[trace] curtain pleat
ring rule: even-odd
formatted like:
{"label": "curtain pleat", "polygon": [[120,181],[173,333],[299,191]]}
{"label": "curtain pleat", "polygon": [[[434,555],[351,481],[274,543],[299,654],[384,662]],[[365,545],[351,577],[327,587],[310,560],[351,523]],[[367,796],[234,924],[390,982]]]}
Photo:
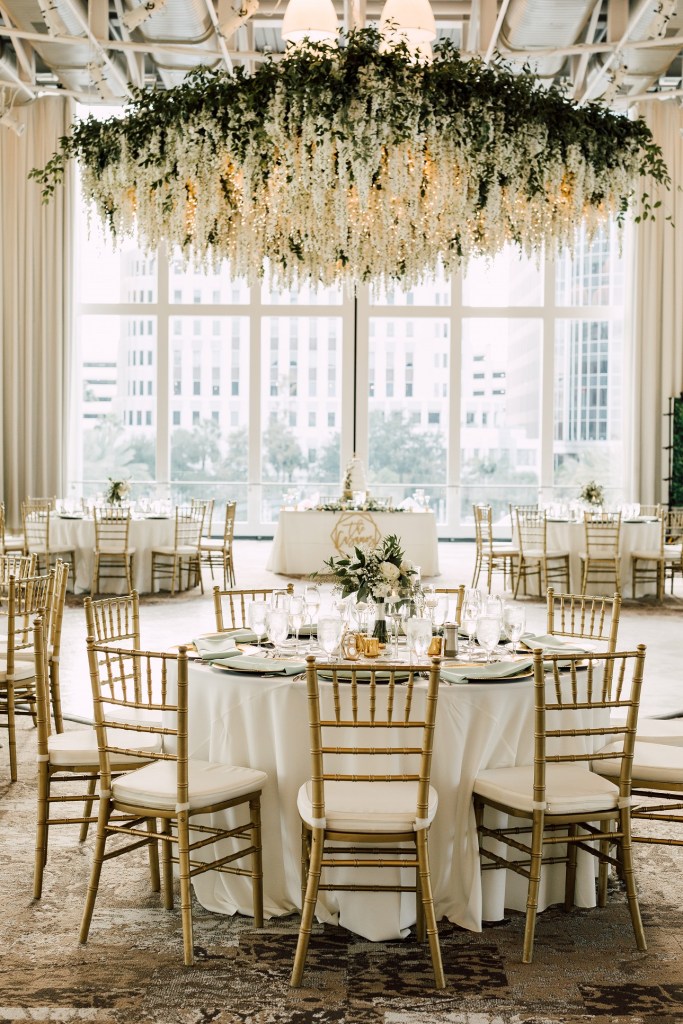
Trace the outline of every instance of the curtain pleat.
{"label": "curtain pleat", "polygon": [[9,524],[19,525],[21,501],[28,495],[65,494],[72,330],[73,169],[68,167],[65,182],[48,205],[42,203],[39,184],[27,179],[31,168],[45,165],[72,120],[72,106],[67,99],[49,97],[12,111],[27,127],[21,137],[4,128],[0,130],[0,326],[2,333],[2,358],[0,362],[0,394],[3,402],[0,417],[0,478]]}
{"label": "curtain pleat", "polygon": [[681,394],[683,386],[683,110],[674,102],[652,102],[647,105],[644,115],[657,143],[662,147],[672,181],[669,193],[650,180],[644,183],[640,192],[647,192],[651,203],[661,200],[662,206],[655,211],[656,219],[636,226],[634,281],[633,407],[631,449],[635,499],[645,503],[667,501],[668,452],[663,449],[669,442],[668,418],[669,398]]}

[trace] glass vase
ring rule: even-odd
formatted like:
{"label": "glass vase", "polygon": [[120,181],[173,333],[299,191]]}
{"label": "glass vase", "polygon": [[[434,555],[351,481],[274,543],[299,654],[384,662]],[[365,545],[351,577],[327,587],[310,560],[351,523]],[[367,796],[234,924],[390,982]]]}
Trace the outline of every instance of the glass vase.
{"label": "glass vase", "polygon": [[382,643],[386,644],[388,640],[386,617],[386,607],[384,601],[376,601],[376,614],[373,635]]}

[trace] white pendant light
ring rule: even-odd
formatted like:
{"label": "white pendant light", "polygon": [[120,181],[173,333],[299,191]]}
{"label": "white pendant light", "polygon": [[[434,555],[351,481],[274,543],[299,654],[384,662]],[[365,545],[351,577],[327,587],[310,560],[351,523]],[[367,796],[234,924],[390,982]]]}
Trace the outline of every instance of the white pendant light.
{"label": "white pendant light", "polygon": [[282,36],[285,41],[296,45],[306,39],[315,42],[335,41],[338,31],[337,17],[332,0],[289,0],[282,24]]}
{"label": "white pendant light", "polygon": [[434,16],[429,0],[386,0],[380,19],[380,32],[388,42],[406,42],[409,46],[416,47],[420,44],[430,42],[436,38],[436,28]]}

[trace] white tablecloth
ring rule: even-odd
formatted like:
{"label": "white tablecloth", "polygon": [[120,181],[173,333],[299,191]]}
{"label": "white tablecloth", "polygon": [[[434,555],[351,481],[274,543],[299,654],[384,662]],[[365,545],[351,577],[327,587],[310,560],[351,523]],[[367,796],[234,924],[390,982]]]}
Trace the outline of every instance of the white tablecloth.
{"label": "white tablecloth", "polygon": [[[637,522],[622,522],[620,538],[620,571],[622,596],[631,598],[631,554],[635,551],[649,551],[658,549],[660,541],[660,522]],[[570,593],[581,593],[581,571],[580,554],[586,551],[585,534],[585,527],[583,523],[547,520],[547,545],[549,550],[568,551],[570,556]],[[588,594],[600,594],[611,596],[614,591],[607,584],[589,584],[587,590]],[[642,585],[638,586],[638,597],[644,596],[645,592]],[[535,585],[532,580],[529,584],[529,593]],[[513,539],[517,544],[516,530]],[[651,593],[656,591],[653,583]]]}
{"label": "white tablecloth", "polygon": [[436,518],[433,512],[378,512],[350,511],[338,512],[281,510],[271,551],[266,568],[273,572],[292,575],[304,575],[323,570],[323,560],[352,551],[354,546],[366,545],[374,546],[386,535],[395,534],[400,538],[407,558],[421,567],[423,577],[439,575]]}
{"label": "white tablecloth", "polygon": [[[92,518],[67,518],[56,515],[52,517],[50,525],[50,547],[55,550],[75,550],[76,567],[75,592],[90,592],[94,559],[95,530]],[[174,545],[175,520],[168,518],[134,518],[131,522],[128,545],[136,550],[133,558],[133,586],[141,593],[151,592],[151,549],[161,546]],[[99,586],[102,592],[126,593],[127,588],[125,579],[102,579]]]}
{"label": "white tablecloth", "polygon": [[[474,778],[481,769],[531,762],[533,747],[533,684],[531,680],[513,683],[441,686],[435,734],[432,782],[439,795],[439,806],[429,839],[436,912],[463,927],[479,932],[483,920],[500,920],[505,906],[523,910],[526,898],[525,882],[511,872],[485,872],[483,889],[471,797]],[[305,681],[234,675],[191,662],[189,672],[190,756],[259,768],[269,774],[262,799],[265,916],[283,915],[300,908],[300,821],[296,804],[298,788],[311,775]],[[416,920],[413,894],[328,892],[319,896],[318,919],[338,923],[373,940],[398,937]],[[197,897],[205,908],[222,913],[253,913],[250,880],[211,872],[194,879]],[[595,904],[594,859],[578,857],[577,905],[591,906]],[[564,899],[564,871],[544,870],[540,909]],[[418,702],[427,690],[423,684],[414,697]],[[384,869],[379,880],[388,882],[389,869]]]}

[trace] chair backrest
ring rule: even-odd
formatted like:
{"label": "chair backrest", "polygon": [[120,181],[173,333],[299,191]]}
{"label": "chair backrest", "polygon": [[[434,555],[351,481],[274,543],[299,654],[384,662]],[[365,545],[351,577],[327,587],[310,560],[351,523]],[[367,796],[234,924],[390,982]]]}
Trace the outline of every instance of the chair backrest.
{"label": "chair backrest", "polygon": [[30,553],[34,551],[44,553],[49,551],[50,508],[44,504],[38,507],[32,507],[25,501],[22,505],[22,515],[25,543],[25,550]]}
{"label": "chair backrest", "polygon": [[27,555],[27,556],[16,554],[0,554],[0,586],[4,589],[7,587],[10,575],[20,579],[35,575],[36,569],[36,554]]}
{"label": "chair backrest", "polygon": [[[535,734],[534,755],[534,803],[541,807],[545,802],[545,770],[548,763],[560,764],[597,763],[608,756],[622,760],[619,779],[620,799],[630,798],[632,764],[645,654],[645,647],[641,644],[636,651],[578,655],[546,654],[539,650],[534,651]],[[600,753],[598,748],[607,746],[611,749],[612,753]]]}
{"label": "chair backrest", "polygon": [[35,653],[36,722],[37,730],[37,749],[38,759],[48,759],[48,741],[52,731],[51,716],[50,693],[48,679],[46,650],[47,644],[44,622],[39,616],[33,620],[33,631],[32,642]]}
{"label": "chair backrest", "polygon": [[619,552],[621,521],[621,512],[584,512],[584,524],[586,543],[586,552],[589,557],[598,558],[616,558]]}
{"label": "chair backrest", "polygon": [[[456,588],[435,588],[435,594],[447,595],[449,599],[448,604],[448,608],[446,614],[446,621],[454,621],[459,625],[461,624],[462,610],[464,599],[465,589],[465,585],[463,584]],[[448,613],[451,609],[451,596],[455,596],[454,619],[448,619]]]}
{"label": "chair backrest", "polygon": [[520,506],[515,509],[517,529],[517,538],[521,555],[532,553],[540,553],[545,555],[547,551],[547,520],[545,511],[538,508],[527,508]]}
{"label": "chair backrest", "polygon": [[122,553],[127,550],[128,545],[131,516],[130,507],[114,504],[94,507],[93,512],[95,531],[95,550],[104,551],[111,553]]}
{"label": "chair backrest", "polygon": [[[255,600],[267,601],[273,593],[274,588],[258,589],[244,589],[222,590],[216,585],[213,590],[216,629],[219,633],[224,630],[248,626],[247,615],[248,606]],[[286,587],[288,594],[293,594],[294,590],[293,584],[289,583]]]}
{"label": "chair backrest", "polygon": [[214,499],[201,499],[191,498],[191,507],[203,509],[204,515],[204,519],[202,533],[202,538],[211,538],[213,512],[214,510]]}
{"label": "chair backrest", "polygon": [[203,529],[204,517],[204,509],[203,505],[177,506],[175,510],[175,548],[186,547],[194,548],[198,551]]}
{"label": "chair backrest", "polygon": [[63,619],[70,566],[61,559],[57,559],[52,571],[54,578],[48,622],[43,624],[44,632],[47,628],[46,640],[52,647],[52,658],[59,658],[61,645]]}
{"label": "chair backrest", "polygon": [[612,598],[564,594],[555,594],[554,589],[550,587],[547,592],[547,632],[552,635],[586,639],[603,642],[608,652],[616,651],[621,604],[621,597],[616,592]]}
{"label": "chair backrest", "polygon": [[426,692],[414,685],[420,679],[415,665],[389,665],[379,668],[373,663],[351,668],[334,663],[316,663],[315,657],[307,656],[307,684],[312,767],[312,815],[319,820],[325,819],[325,786],[327,782],[402,782],[416,784],[416,821],[426,820],[427,815],[433,739],[439,684],[440,658],[432,659]]}
{"label": "chair backrest", "polygon": [[654,517],[659,518],[662,516],[662,506],[659,502],[655,504],[640,504],[638,507],[638,511],[640,516]]}
{"label": "chair backrest", "polygon": [[664,515],[665,527],[665,544],[681,544],[683,541],[683,509],[673,509]]}
{"label": "chair backrest", "polygon": [[474,504],[473,507],[475,527],[475,540],[478,552],[483,553],[491,549],[493,540],[492,535],[492,510],[490,505],[486,504]]}
{"label": "chair backrest", "polygon": [[22,579],[9,578],[7,604],[7,637],[6,660],[7,679],[11,679],[14,673],[16,654],[32,649],[33,637],[33,621],[37,616],[45,623],[49,618],[55,575],[54,571],[43,576],[35,576]]}
{"label": "chair backrest", "polygon": [[223,539],[225,548],[231,547],[234,535],[236,511],[237,501],[231,501],[226,503],[226,509],[224,525],[224,534]]}
{"label": "chair backrest", "polygon": [[124,673],[124,679],[132,682],[134,694],[141,696],[141,680],[136,674],[139,669],[139,663],[137,659],[127,657],[127,652],[141,649],[139,598],[137,591],[133,591],[130,595],[93,600],[86,596],[84,603],[86,622],[86,635],[93,638],[96,644],[113,644],[122,652],[122,660],[118,667],[119,671]]}
{"label": "chair backrest", "polygon": [[31,509],[37,509],[46,508],[50,511],[56,511],[56,496],[27,496],[24,503],[26,505]]}
{"label": "chair backrest", "polygon": [[[177,777],[177,806],[188,805],[188,731],[187,648],[182,646],[175,652],[125,651],[116,646],[95,643],[93,637],[87,637],[87,648],[100,762],[101,790],[111,790],[111,770],[110,757],[113,753],[118,761],[122,755],[131,755],[141,760],[161,759],[175,762]],[[143,680],[140,694],[131,687],[128,671],[123,656],[136,662],[136,676]],[[149,739],[150,733],[158,734],[162,741],[159,751],[150,751],[147,744],[136,746],[136,737],[142,735]],[[126,746],[114,745],[108,734],[109,728],[126,731],[131,741]],[[169,701],[169,666],[178,667],[172,684],[177,696],[176,701]]]}

